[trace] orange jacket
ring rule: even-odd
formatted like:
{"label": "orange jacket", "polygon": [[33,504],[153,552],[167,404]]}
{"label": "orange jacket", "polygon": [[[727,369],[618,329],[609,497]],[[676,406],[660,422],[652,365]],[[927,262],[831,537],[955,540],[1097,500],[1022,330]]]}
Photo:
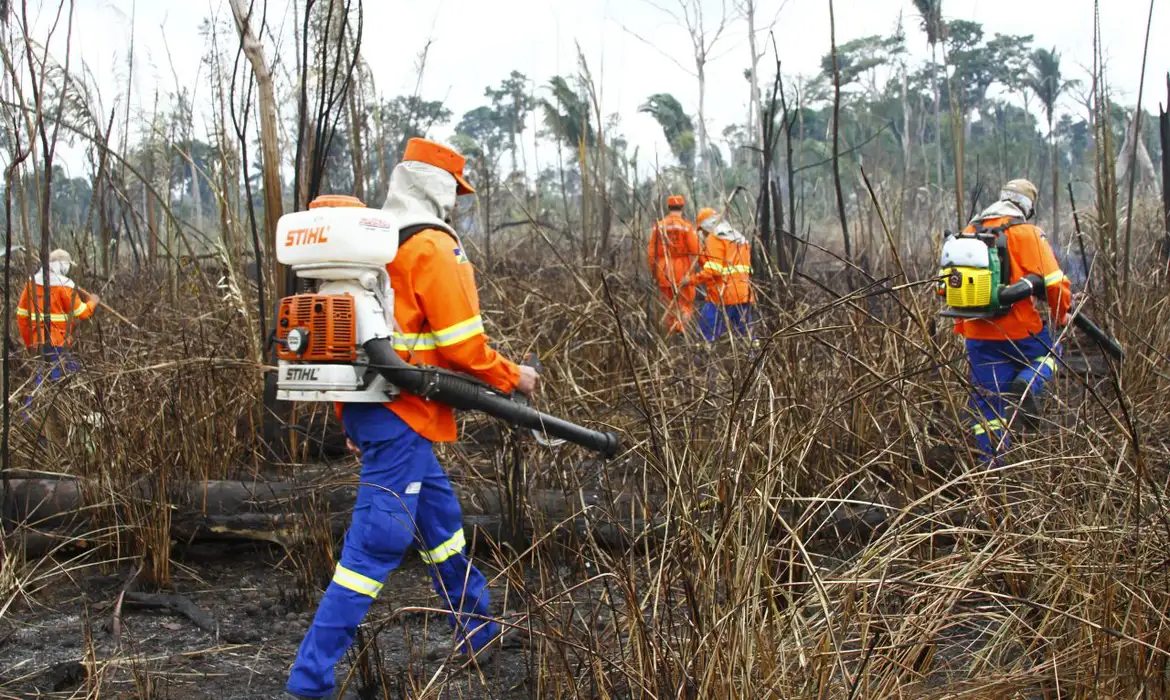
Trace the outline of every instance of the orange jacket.
{"label": "orange jacket", "polygon": [[[1071,304],[1071,282],[1063,273],[1048,242],[1039,228],[1025,222],[1006,229],[1008,256],[1010,260],[1010,282],[1015,283],[1028,274],[1038,275],[1045,280],[1048,304],[1058,325],[1065,325]],[[1026,299],[1015,303],[1007,315],[994,319],[969,319],[956,321],[955,332],[969,339],[984,340],[1020,340],[1041,330],[1043,323],[1031,299]],[[983,226],[990,228],[1007,223],[1007,216],[984,220]],[[964,232],[974,232],[974,225],[969,225]]]}
{"label": "orange jacket", "polygon": [[652,232],[647,249],[647,256],[659,287],[679,286],[690,274],[701,252],[699,239],[694,226],[678,213],[672,212],[656,223]]}
{"label": "orange jacket", "polygon": [[[519,367],[489,347],[480,310],[473,269],[455,239],[444,231],[429,229],[412,236],[398,251],[394,261],[387,266],[394,294],[395,333],[394,346],[400,356],[412,364],[425,364],[469,374],[505,392],[514,391],[519,381]],[[452,442],[458,437],[453,408],[405,392],[386,405],[415,431],[432,442]]]}
{"label": "orange jacket", "polygon": [[[93,315],[97,304],[90,299],[82,301],[83,294],[75,287],[49,284],[50,302],[50,345],[58,347],[71,345],[73,331],[77,320],[85,320]],[[25,346],[30,348],[42,344],[44,329],[44,286],[36,284],[31,279],[25,286],[19,301],[16,313],[18,326]]]}
{"label": "orange jacket", "polygon": [[751,249],[749,244],[728,240],[711,233],[707,239],[702,261],[702,269],[691,276],[688,281],[693,285],[707,284],[708,301],[726,306],[754,303],[755,297],[751,282]]}

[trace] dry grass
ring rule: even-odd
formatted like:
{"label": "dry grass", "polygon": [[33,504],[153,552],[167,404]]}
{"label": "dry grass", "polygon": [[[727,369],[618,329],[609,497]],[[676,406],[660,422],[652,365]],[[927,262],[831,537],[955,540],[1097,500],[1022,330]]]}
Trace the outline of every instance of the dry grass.
{"label": "dry grass", "polygon": [[[1063,373],[1048,430],[1022,438],[1003,469],[989,473],[976,468],[963,443],[965,393],[960,348],[945,332],[929,333],[930,304],[916,291],[838,299],[805,284],[772,301],[763,354],[725,345],[710,357],[659,339],[647,292],[629,270],[541,268],[485,272],[485,306],[507,351],[540,350],[550,374],[542,405],[563,415],[612,425],[624,431],[629,452],[610,470],[578,465],[580,455],[526,447],[528,487],[634,492],[649,514],[668,518],[662,547],[616,552],[584,537],[566,551],[545,545],[524,556],[499,554],[495,563],[528,612],[538,640],[536,682],[539,697],[691,696],[696,697],[979,697],[1044,694],[1095,697],[1164,694],[1167,524],[1162,495],[1165,482],[1165,332],[1156,323],[1131,323],[1123,337],[1131,353],[1118,378]],[[47,463],[19,439],[15,465],[58,464],[103,486],[93,497],[93,528],[109,539],[90,561],[142,560],[158,582],[166,581],[169,552],[166,500],[128,498],[145,481],[163,493],[168,485],[236,475],[249,463],[250,441],[237,430],[254,405],[259,384],[233,311],[206,290],[193,290],[182,310],[168,310],[148,288],[110,295],[110,301],[146,328],[139,334],[104,321],[79,349],[87,371],[57,399],[62,421],[75,427],[81,411],[101,410],[104,429],[53,441]],[[892,517],[873,540],[812,547],[817,512],[855,502],[880,502]],[[1159,317],[1169,298],[1156,274],[1122,304],[1132,319]],[[5,566],[7,601],[27,583],[60,573],[41,562],[38,569]],[[502,478],[506,457],[476,466],[479,478]],[[585,514],[601,523],[618,515],[603,509]],[[574,577],[557,575],[567,563]]]}
{"label": "dry grass", "polygon": [[[659,523],[652,545],[616,550],[585,532],[558,546],[542,536],[532,551],[498,550],[490,562],[501,574],[494,584],[536,639],[531,682],[537,697],[1101,697],[1166,696],[1169,522],[1165,506],[1168,332],[1157,322],[1170,299],[1162,272],[1152,268],[1117,305],[1116,325],[1130,353],[1118,376],[1062,373],[1043,431],[1021,436],[1002,468],[988,473],[977,466],[964,441],[966,395],[961,347],[945,330],[932,331],[933,300],[918,288],[865,287],[840,298],[836,276],[783,288],[765,303],[763,352],[725,343],[710,355],[660,337],[653,298],[627,262],[614,268],[560,267],[532,256],[481,274],[486,315],[506,352],[540,351],[548,372],[542,407],[567,417],[611,425],[623,432],[627,453],[606,468],[569,448],[555,453],[527,443],[522,448],[526,487],[634,495],[638,520]],[[121,282],[107,298],[144,328],[138,333],[105,317],[78,348],[87,371],[57,397],[58,419],[77,428],[81,415],[100,410],[103,429],[52,440],[47,456],[33,450],[28,427],[19,423],[14,465],[88,476],[101,490],[88,496],[97,549],[72,563],[5,565],[5,604],[83,565],[139,561],[146,579],[165,584],[170,566],[167,498],[134,498],[145,483],[154,494],[172,493],[182,484],[249,473],[253,460],[250,422],[261,384],[237,310],[208,283],[188,289],[181,306],[165,304],[165,283]],[[863,502],[888,515],[873,537],[820,532],[827,511],[848,510]],[[448,456],[467,478],[503,482],[513,455],[504,449],[484,458]],[[318,533],[288,559],[309,586],[327,575],[329,554]],[[592,525],[631,524],[631,514],[595,506],[580,513]],[[552,526],[529,512],[539,534]]]}

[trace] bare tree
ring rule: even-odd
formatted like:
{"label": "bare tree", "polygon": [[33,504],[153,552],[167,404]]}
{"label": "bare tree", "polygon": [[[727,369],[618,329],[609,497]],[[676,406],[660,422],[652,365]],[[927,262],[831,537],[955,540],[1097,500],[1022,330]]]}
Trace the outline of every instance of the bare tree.
{"label": "bare tree", "polygon": [[835,14],[833,0],[829,0],[831,43],[834,92],[832,126],[832,166],[838,210],[842,231],[845,261],[849,265],[852,261],[851,242],[848,227],[847,213],[845,205],[840,175],[839,131],[841,94],[841,85],[839,59],[835,37]]}
{"label": "bare tree", "polygon": [[[685,28],[690,36],[694,69],[687,68],[673,57],[659,51],[685,71],[697,79],[699,92],[698,109],[699,155],[707,185],[714,190],[714,177],[710,167],[709,144],[706,123],[706,66],[716,58],[714,51],[725,33],[728,23],[727,0],[720,0],[720,10],[717,21],[707,15],[703,6],[703,0],[674,0],[677,9],[661,4],[655,0],[643,0],[648,4],[672,18],[674,22]],[[654,48],[653,43],[635,34],[629,32],[646,44]]]}
{"label": "bare tree", "polygon": [[[54,113],[47,115],[46,95],[46,82],[49,71],[48,51],[53,36],[59,27],[65,3],[60,4],[43,45],[43,52],[38,62],[34,52],[27,2],[22,3],[21,26],[29,71],[40,71],[38,78],[35,73],[31,85],[36,126],[35,134],[39,135],[43,162],[42,198],[40,204],[41,246],[40,254],[44,285],[42,312],[44,340],[51,337],[51,291],[49,263],[49,252],[51,244],[50,217],[52,198],[52,174],[62,115],[69,90],[69,78],[74,12],[74,3],[70,0],[66,23],[65,62],[60,73],[61,85]],[[49,343],[45,342],[41,345],[48,359]],[[53,124],[51,132],[47,129],[47,122]]]}
{"label": "bare tree", "polygon": [[265,208],[265,229],[268,250],[272,253],[272,269],[277,298],[283,297],[286,291],[284,283],[286,276],[275,255],[276,246],[275,239],[277,223],[283,212],[282,188],[280,178],[280,161],[277,130],[277,111],[272,74],[261,43],[253,32],[250,24],[251,8],[245,8],[243,0],[230,0],[234,20],[240,37],[241,47],[248,59],[255,75],[259,92],[260,127]]}
{"label": "bare tree", "polygon": [[748,117],[748,128],[753,137],[754,144],[761,152],[765,145],[765,128],[761,119],[762,110],[758,71],[758,65],[765,52],[758,47],[758,34],[772,32],[778,20],[780,13],[787,4],[787,0],[782,0],[772,20],[767,26],[757,27],[757,14],[760,8],[760,0],[735,0],[735,7],[747,24],[750,59],[748,74],[750,85],[750,109]]}

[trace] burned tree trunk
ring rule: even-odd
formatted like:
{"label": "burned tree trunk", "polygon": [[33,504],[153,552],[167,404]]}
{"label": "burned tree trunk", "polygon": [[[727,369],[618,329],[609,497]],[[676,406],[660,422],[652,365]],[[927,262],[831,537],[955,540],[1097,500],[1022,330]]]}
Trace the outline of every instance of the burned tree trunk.
{"label": "burned tree trunk", "polygon": [[[90,494],[104,493],[96,484],[73,479],[48,479],[31,476],[12,479],[3,508],[19,526],[14,531],[17,547],[33,557],[65,549],[98,547],[112,535],[93,520],[97,512],[125,514],[134,502],[168,503],[170,539],[177,541],[240,540],[269,542],[287,548],[302,542],[326,526],[336,542],[348,526],[357,486],[324,483],[300,484],[291,482],[209,481],[156,494],[146,481],[118,496],[126,502],[93,504]],[[678,503],[668,504],[665,498],[632,493],[574,492],[534,488],[523,493],[521,511],[498,483],[455,487],[465,513],[464,523],[469,540],[488,545],[513,541],[519,526],[527,539],[574,543],[587,540],[605,548],[658,547],[669,533],[693,526],[700,521],[714,527],[719,518],[720,504],[709,498],[695,511],[680,514]],[[894,494],[872,503],[828,504],[813,510],[796,506],[780,507],[769,527],[772,539],[790,538],[795,527],[808,545],[823,550],[856,549],[893,524],[907,527],[900,499]],[[953,523],[977,523],[979,519],[961,508],[949,513],[946,520]],[[915,518],[915,533],[939,520],[935,516]]]}
{"label": "burned tree trunk", "polygon": [[250,14],[246,9],[242,0],[230,0],[230,5],[240,38],[242,48],[252,67],[259,92],[260,132],[262,151],[262,172],[264,185],[265,217],[265,231],[268,250],[272,256],[272,271],[277,299],[286,295],[284,269],[275,256],[275,239],[277,223],[283,212],[282,190],[279,171],[280,165],[277,124],[277,111],[272,74],[265,57],[263,46],[253,32],[250,23]]}

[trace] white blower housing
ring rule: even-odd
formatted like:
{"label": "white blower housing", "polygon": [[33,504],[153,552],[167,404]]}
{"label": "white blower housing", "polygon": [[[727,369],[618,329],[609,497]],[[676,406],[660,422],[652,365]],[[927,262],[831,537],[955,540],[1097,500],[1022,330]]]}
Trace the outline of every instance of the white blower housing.
{"label": "white blower housing", "polygon": [[314,280],[316,292],[282,298],[275,331],[279,369],[277,399],[288,401],[385,402],[396,393],[396,389],[370,367],[362,346],[372,338],[393,338],[393,294],[386,268],[397,253],[399,228],[393,217],[383,210],[369,209],[354,197],[328,195],[314,199],[308,210],[281,216],[276,230],[277,261],[291,267],[298,279]]}

